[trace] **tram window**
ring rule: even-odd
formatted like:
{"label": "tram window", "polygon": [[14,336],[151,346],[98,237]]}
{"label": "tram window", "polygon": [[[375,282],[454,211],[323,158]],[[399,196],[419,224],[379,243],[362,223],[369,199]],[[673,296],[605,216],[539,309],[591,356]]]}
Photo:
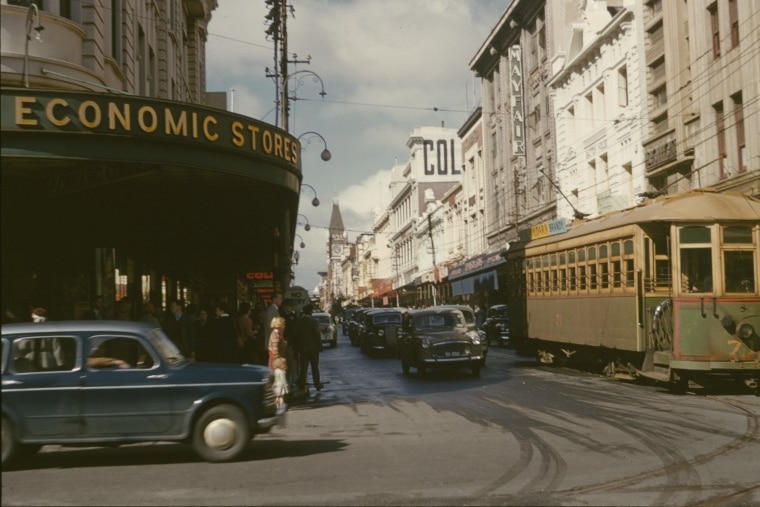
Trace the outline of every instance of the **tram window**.
{"label": "tram window", "polygon": [[634,261],[631,259],[627,259],[624,261],[625,265],[625,279],[626,287],[634,287]]}
{"label": "tram window", "polygon": [[608,246],[606,245],[600,245],[599,248],[599,259],[602,259],[607,258],[608,250]]}
{"label": "tram window", "polygon": [[625,240],[623,246],[623,250],[625,255],[628,255],[633,254],[633,241],[631,240]]}
{"label": "tram window", "polygon": [[656,287],[669,287],[671,283],[671,270],[670,261],[666,258],[662,259],[658,258],[655,260],[656,278]]}
{"label": "tram window", "polygon": [[559,264],[561,265],[565,265],[566,263],[566,255],[564,252],[559,254]]}
{"label": "tram window", "polygon": [[543,257],[542,263],[542,267],[549,267],[549,256],[547,255]]}
{"label": "tram window", "polygon": [[557,265],[557,258],[556,253],[555,255],[551,255],[551,266],[553,267]]}
{"label": "tram window", "polygon": [[[599,264],[600,273],[601,281],[601,289],[605,289],[609,288],[609,275],[608,264],[605,262]],[[600,254],[601,256],[601,251]]]}
{"label": "tram window", "polygon": [[613,278],[613,287],[620,288],[622,284],[621,263],[619,260],[616,260],[611,262]]}
{"label": "tram window", "polygon": [[679,230],[679,239],[681,244],[707,243],[711,243],[711,231],[708,227],[702,226],[691,226],[687,227],[684,227]]}
{"label": "tram window", "polygon": [[686,292],[712,292],[712,271],[711,248],[681,248],[681,289]]}
{"label": "tram window", "polygon": [[725,251],[724,256],[725,278],[724,282],[726,292],[732,292],[751,293],[755,291],[754,255],[754,251]]}
{"label": "tram window", "polygon": [[577,287],[576,284],[576,269],[575,267],[571,267],[570,269],[569,267],[569,288],[571,291],[575,291]]}
{"label": "tram window", "polygon": [[550,284],[550,275],[549,271],[544,271],[543,274],[544,285],[543,289],[545,293],[549,293],[551,289]]}
{"label": "tram window", "polygon": [[560,269],[559,271],[560,283],[560,290],[562,291],[566,291],[567,289],[567,274],[565,269]]}
{"label": "tram window", "polygon": [[588,259],[591,260],[595,260],[596,258],[596,248],[594,247],[589,247],[588,250]]}
{"label": "tram window", "polygon": [[580,266],[579,269],[579,288],[584,291],[587,287],[586,271],[586,267],[584,266]]}
{"label": "tram window", "polygon": [[616,256],[620,256],[620,243],[618,242],[614,242],[610,244],[611,248],[611,256],[616,257]]}
{"label": "tram window", "polygon": [[575,261],[575,251],[569,251],[568,254],[568,263],[574,263]]}
{"label": "tram window", "polygon": [[581,262],[585,261],[585,250],[583,249],[579,249],[577,252],[578,257],[578,261]]}
{"label": "tram window", "polygon": [[597,266],[594,264],[588,266],[589,268],[590,288],[593,289],[597,289],[598,284],[597,275]]}
{"label": "tram window", "polygon": [[752,231],[751,227],[729,226],[723,228],[723,242],[733,244],[753,244],[752,235]]}
{"label": "tram window", "polygon": [[551,273],[551,289],[556,292],[558,289],[558,275],[557,270],[552,270]]}

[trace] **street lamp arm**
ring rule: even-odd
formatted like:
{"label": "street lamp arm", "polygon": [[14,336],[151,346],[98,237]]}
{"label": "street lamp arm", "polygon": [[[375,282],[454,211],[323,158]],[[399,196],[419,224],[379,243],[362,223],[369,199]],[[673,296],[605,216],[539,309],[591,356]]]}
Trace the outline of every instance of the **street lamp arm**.
{"label": "street lamp arm", "polygon": [[[324,145],[324,149],[320,155],[323,161],[329,161],[331,158],[331,153],[328,148],[325,138],[317,132],[313,131],[307,131],[298,136],[298,140],[300,141],[302,137],[307,135],[316,136],[320,138]],[[309,142],[307,138],[307,145]]]}
{"label": "street lamp arm", "polygon": [[301,188],[306,187],[310,189],[311,189],[315,196],[312,201],[311,200],[313,206],[315,207],[319,206],[320,202],[317,196],[317,192],[316,191],[311,185],[303,183],[301,183]]}
{"label": "street lamp arm", "polygon": [[305,215],[299,213],[297,216],[298,217],[302,217],[306,223],[305,222],[304,229],[304,230],[308,232],[311,228],[311,227],[307,218]]}
{"label": "street lamp arm", "polygon": [[[288,75],[288,80],[302,74],[307,74],[311,75],[314,82],[319,82],[321,89],[319,95],[324,99],[327,93],[326,93],[322,79],[319,75],[314,72],[310,70],[300,70]],[[303,80],[300,78],[297,80],[299,85],[303,84]]]}

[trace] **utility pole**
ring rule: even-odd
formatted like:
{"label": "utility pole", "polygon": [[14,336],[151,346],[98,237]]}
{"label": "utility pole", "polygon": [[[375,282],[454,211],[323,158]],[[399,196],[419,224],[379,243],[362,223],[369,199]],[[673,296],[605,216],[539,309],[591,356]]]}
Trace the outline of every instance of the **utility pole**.
{"label": "utility pole", "polygon": [[428,213],[427,217],[428,223],[428,232],[431,243],[432,260],[434,277],[434,281],[432,293],[433,297],[433,306],[437,306],[437,296],[436,298],[437,286],[436,265],[435,250],[432,227],[432,213]]}
{"label": "utility pole", "polygon": [[288,11],[287,6],[287,0],[274,0],[282,3],[279,9],[280,19],[281,40],[280,43],[280,97],[281,128],[287,132],[289,131],[289,123],[288,119],[289,115],[288,92],[288,77],[287,24]]}

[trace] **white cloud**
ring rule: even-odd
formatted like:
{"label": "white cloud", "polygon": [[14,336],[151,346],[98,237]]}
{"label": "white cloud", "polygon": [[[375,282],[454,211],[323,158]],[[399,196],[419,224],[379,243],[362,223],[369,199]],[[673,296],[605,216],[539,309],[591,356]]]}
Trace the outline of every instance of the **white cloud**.
{"label": "white cloud", "polygon": [[[339,203],[344,223],[352,240],[358,231],[369,231],[376,208],[388,203],[381,189],[394,163],[408,160],[407,138],[415,127],[442,124],[457,129],[476,105],[476,85],[468,63],[510,2],[501,0],[292,0],[296,17],[288,19],[288,48],[300,61],[311,54],[311,64],[291,65],[289,71],[307,70],[321,77],[327,96],[320,98],[320,83],[311,80],[309,72],[300,73],[301,81],[291,80],[290,87],[299,100],[291,101],[290,131],[295,135],[314,130],[324,137],[334,158],[325,164],[319,157],[322,148],[318,139],[307,145],[302,156],[304,181],[315,188],[322,204],[316,209],[309,204],[314,195],[307,191],[302,195],[299,212],[307,216],[313,230],[306,232],[301,228],[297,231],[307,245],[295,270],[296,283],[311,290],[319,281],[317,272],[326,270],[327,254],[325,245],[333,198]],[[212,14],[207,47],[207,88],[210,92],[235,89],[234,112],[274,123],[275,85],[264,69],[274,67],[272,43],[265,38],[265,1],[223,0]]]}

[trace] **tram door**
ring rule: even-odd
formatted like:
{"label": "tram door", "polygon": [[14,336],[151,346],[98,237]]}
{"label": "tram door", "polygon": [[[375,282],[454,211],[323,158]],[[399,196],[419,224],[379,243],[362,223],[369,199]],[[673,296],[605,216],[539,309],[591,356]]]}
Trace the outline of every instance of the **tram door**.
{"label": "tram door", "polygon": [[643,288],[643,294],[645,345],[645,360],[642,370],[646,373],[658,368],[667,369],[673,356],[674,346],[672,295],[673,273],[673,265],[671,251],[671,233],[669,224],[653,223],[642,226],[644,235],[643,244]]}

